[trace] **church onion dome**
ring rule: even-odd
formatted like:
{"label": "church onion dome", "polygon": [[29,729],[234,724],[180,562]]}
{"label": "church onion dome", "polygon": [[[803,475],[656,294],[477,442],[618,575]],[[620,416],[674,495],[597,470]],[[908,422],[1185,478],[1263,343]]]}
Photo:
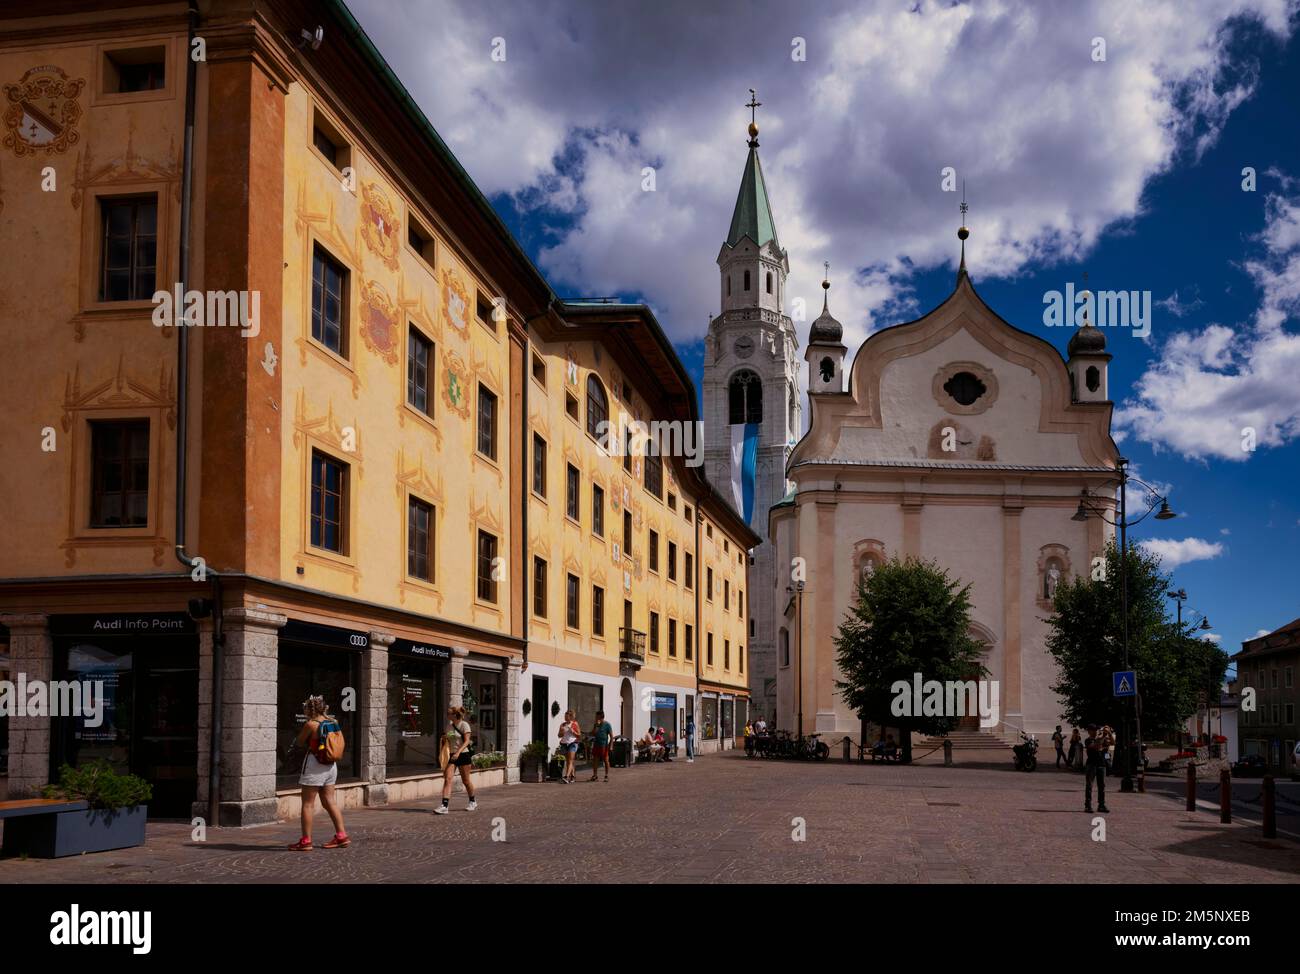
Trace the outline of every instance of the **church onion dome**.
{"label": "church onion dome", "polygon": [[840,344],[842,340],[843,328],[840,322],[831,315],[828,309],[828,293],[830,285],[829,280],[825,280],[821,283],[824,290],[824,300],[823,311],[813,323],[810,330],[809,339],[809,344]]}
{"label": "church onion dome", "polygon": [[1067,347],[1068,354],[1071,358],[1077,354],[1104,353],[1106,348],[1106,340],[1102,331],[1088,322],[1083,327],[1079,328],[1071,337]]}

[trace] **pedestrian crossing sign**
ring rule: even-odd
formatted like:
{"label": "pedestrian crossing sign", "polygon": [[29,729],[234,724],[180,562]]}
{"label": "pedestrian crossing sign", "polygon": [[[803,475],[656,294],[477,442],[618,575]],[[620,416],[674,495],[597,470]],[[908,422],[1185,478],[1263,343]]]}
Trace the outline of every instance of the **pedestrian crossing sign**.
{"label": "pedestrian crossing sign", "polygon": [[1118,697],[1132,697],[1136,695],[1136,678],[1135,671],[1117,671],[1113,673],[1113,696]]}

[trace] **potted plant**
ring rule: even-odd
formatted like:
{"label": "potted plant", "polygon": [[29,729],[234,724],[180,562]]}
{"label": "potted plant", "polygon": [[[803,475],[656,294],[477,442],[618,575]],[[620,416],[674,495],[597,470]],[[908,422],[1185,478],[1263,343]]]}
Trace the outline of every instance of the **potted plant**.
{"label": "potted plant", "polygon": [[477,770],[487,770],[505,765],[505,758],[503,753],[499,751],[492,751],[490,752],[485,752],[474,755],[472,759],[472,766]]}
{"label": "potted plant", "polygon": [[557,746],[555,750],[551,755],[548,767],[548,778],[556,780],[560,780],[563,776],[567,761],[565,752]]}
{"label": "potted plant", "polygon": [[521,781],[530,782],[542,782],[545,778],[548,749],[548,745],[543,741],[531,741],[520,750],[520,759]]}
{"label": "potted plant", "polygon": [[[107,761],[100,759],[82,767],[62,766],[58,783],[45,786],[42,794],[48,799],[86,803],[86,808],[63,811],[30,819],[33,827],[20,836],[6,835],[6,847],[13,841],[20,851],[37,858],[52,858],[144,845],[148,802],[152,796],[151,784],[137,776],[115,773]],[[7,824],[7,831],[21,820]]]}

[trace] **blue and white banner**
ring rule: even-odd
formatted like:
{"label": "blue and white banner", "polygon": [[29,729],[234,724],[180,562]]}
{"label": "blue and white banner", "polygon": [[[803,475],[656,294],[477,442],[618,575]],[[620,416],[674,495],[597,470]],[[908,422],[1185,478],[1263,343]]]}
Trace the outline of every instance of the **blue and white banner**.
{"label": "blue and white banner", "polygon": [[751,522],[754,506],[759,423],[730,425],[731,437],[731,484],[735,507],[747,524]]}

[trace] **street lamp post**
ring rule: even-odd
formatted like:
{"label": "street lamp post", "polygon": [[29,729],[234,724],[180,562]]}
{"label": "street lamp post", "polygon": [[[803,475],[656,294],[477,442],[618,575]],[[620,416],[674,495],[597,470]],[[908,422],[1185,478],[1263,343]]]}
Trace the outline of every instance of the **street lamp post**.
{"label": "street lamp post", "polygon": [[[1085,487],[1078,507],[1072,521],[1086,521],[1090,513],[1119,528],[1120,537],[1121,603],[1123,663],[1125,670],[1129,669],[1129,649],[1127,533],[1128,526],[1135,526],[1155,511],[1158,501],[1159,509],[1155,514],[1156,520],[1169,520],[1177,516],[1169,507],[1167,498],[1149,484],[1128,472],[1128,460],[1121,456],[1117,460],[1118,477],[1104,482],[1101,486],[1117,485],[1119,494],[1119,520],[1110,520],[1101,507],[1094,507],[1085,501],[1091,496]],[[1127,515],[1127,485],[1131,480],[1147,490],[1150,501],[1145,512],[1130,522]],[[1126,719],[1124,729],[1123,777],[1121,781],[1121,792],[1132,792],[1134,788],[1132,769],[1131,742]],[[1138,791],[1145,791],[1144,763],[1141,753],[1140,691],[1134,695],[1134,716],[1138,745]]]}

